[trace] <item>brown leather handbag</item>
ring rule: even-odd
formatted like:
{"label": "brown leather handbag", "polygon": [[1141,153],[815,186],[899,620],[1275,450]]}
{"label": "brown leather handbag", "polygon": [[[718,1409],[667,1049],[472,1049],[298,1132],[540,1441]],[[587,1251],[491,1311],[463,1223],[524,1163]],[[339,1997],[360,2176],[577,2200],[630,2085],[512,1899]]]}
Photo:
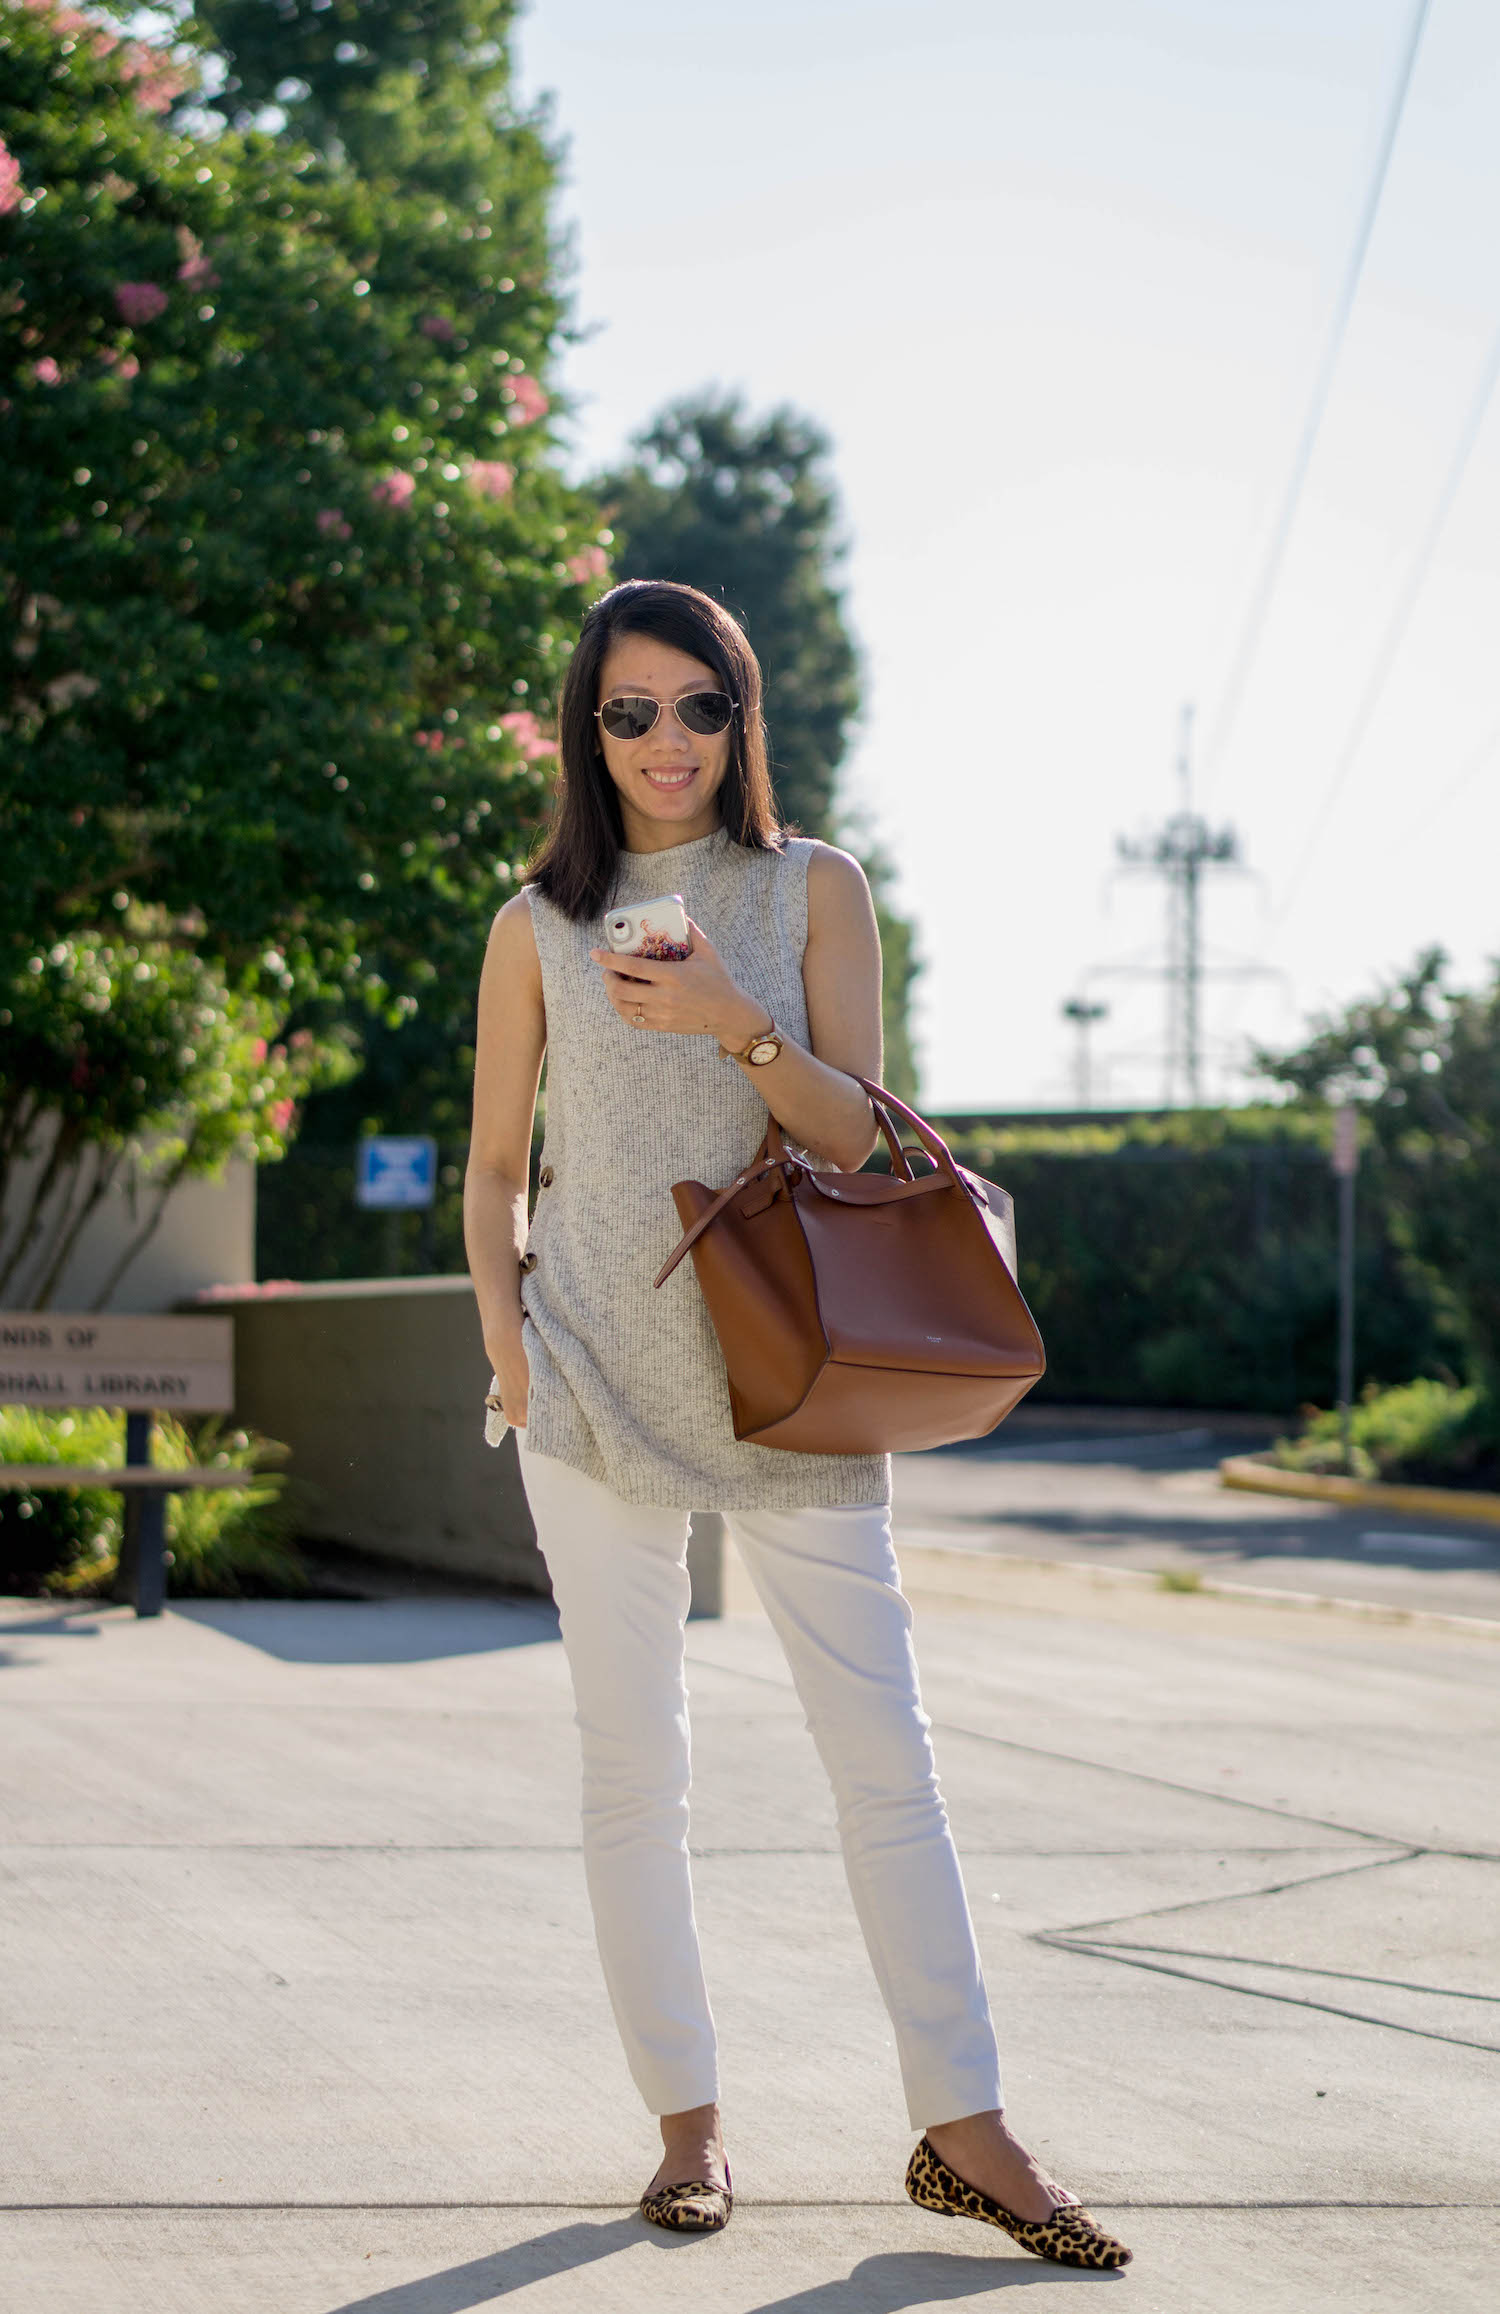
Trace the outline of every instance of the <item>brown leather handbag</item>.
{"label": "brown leather handbag", "polygon": [[[1012,1202],[1004,1190],[958,1165],[937,1131],[885,1089],[859,1077],[891,1152],[892,1173],[823,1173],[791,1152],[774,1117],[756,1158],[722,1191],[684,1180],[672,1192],[685,1233],[654,1281],[658,1289],[689,1250],[725,1357],[736,1438],[787,1450],[849,1454],[920,1449],[984,1435],[996,1428],[1046,1369],[1041,1337],[1016,1283]],[[916,1132],[920,1148],[903,1148],[892,1112]],[[911,1159],[925,1154],[933,1169],[914,1173]]]}

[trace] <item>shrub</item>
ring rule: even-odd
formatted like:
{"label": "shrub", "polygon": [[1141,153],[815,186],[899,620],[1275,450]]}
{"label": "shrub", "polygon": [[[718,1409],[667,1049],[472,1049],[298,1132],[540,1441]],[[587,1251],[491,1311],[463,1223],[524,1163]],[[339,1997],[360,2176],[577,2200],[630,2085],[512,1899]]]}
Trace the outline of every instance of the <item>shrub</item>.
{"label": "shrub", "polygon": [[[119,1550],[119,1496],[100,1488],[0,1489],[0,1591],[34,1593],[47,1587],[51,1579],[76,1568],[113,1567]],[[0,1463],[100,1465],[117,1464],[123,1457],[123,1419],[104,1408],[60,1412],[14,1405],[0,1407]]]}
{"label": "shrub", "polygon": [[[1480,1385],[1464,1386],[1425,1377],[1386,1390],[1370,1386],[1350,1412],[1354,1477],[1479,1489],[1500,1486],[1500,1408]],[[1319,1473],[1341,1473],[1345,1470],[1339,1410],[1310,1408],[1302,1435],[1277,1440],[1273,1453],[1281,1467]]]}
{"label": "shrub", "polygon": [[[1337,1249],[1335,1195],[1328,1165],[1326,1118],[1267,1108],[1120,1119],[1107,1125],[974,1127],[948,1136],[959,1160],[1008,1188],[1016,1199],[1021,1283],[1046,1343],[1049,1369],[1036,1397],[1064,1402],[1254,1409],[1278,1415],[1331,1394],[1336,1367]],[[1357,1250],[1359,1366],[1362,1375],[1393,1383],[1454,1363],[1459,1351],[1428,1280],[1409,1263],[1395,1241],[1381,1184],[1372,1167],[1362,1177]]]}
{"label": "shrub", "polygon": [[[194,1491],[167,1498],[168,1594],[175,1597],[302,1596],[310,1580],[294,1539],[293,1515],[281,1471],[265,1467],[285,1457],[279,1444],[208,1420],[190,1429],[168,1415],[156,1420],[152,1461],[163,1468],[234,1467],[255,1472],[255,1483],[243,1488]],[[122,1541],[122,1504],[117,1492],[93,1488],[47,1488],[0,1493],[0,1590],[96,1597],[110,1593]],[[124,1460],[124,1415],[105,1409],[56,1411],[14,1406],[0,1409],[0,1461],[119,1467]]]}

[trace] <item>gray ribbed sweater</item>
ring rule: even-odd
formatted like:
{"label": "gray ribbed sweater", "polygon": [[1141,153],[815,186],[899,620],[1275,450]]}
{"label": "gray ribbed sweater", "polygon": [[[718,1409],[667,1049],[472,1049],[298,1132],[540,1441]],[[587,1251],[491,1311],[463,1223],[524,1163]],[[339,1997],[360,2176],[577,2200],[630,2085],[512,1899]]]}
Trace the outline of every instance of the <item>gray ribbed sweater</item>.
{"label": "gray ribbed sweater", "polygon": [[[723,1358],[689,1258],[657,1292],[651,1280],[681,1234],[670,1186],[687,1177],[719,1189],[754,1155],[766,1131],[767,1106],[746,1071],[721,1056],[715,1037],[638,1030],[613,1011],[588,950],[605,944],[601,917],[575,924],[533,888],[528,894],[542,975],[547,1031],[547,1086],[543,1176],[527,1244],[537,1263],[521,1280],[531,1376],[526,1444],[606,1483],[628,1501],[706,1510],[824,1506],[890,1500],[889,1457],[792,1453],[735,1440]],[[815,842],[792,837],[781,854],[743,849],[721,832],[649,855],[623,852],[612,907],[679,890],[740,986],[766,1006],[786,1036],[807,1045],[808,1025],[801,969],[807,929],[807,870]]]}

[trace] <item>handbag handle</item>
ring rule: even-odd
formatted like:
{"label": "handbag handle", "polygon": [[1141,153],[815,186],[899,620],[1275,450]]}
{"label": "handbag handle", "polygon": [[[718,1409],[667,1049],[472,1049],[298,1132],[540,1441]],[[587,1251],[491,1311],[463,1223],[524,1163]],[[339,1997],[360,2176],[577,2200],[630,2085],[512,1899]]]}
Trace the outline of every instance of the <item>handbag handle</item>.
{"label": "handbag handle", "polygon": [[[887,1124],[883,1112],[888,1108],[913,1128],[925,1152],[959,1184],[963,1185],[961,1170],[944,1140],[920,1115],[883,1087],[856,1075],[855,1079],[867,1093],[883,1126]],[[902,1173],[906,1179],[913,1178],[903,1149],[900,1153]],[[892,1140],[893,1154],[899,1145]],[[886,1126],[888,1141],[892,1136]]]}
{"label": "handbag handle", "polygon": [[[909,1182],[914,1178],[907,1155],[883,1105],[890,1096],[861,1078],[855,1080],[863,1086],[870,1098],[876,1121],[888,1145],[894,1173]],[[774,1164],[797,1161],[791,1158],[778,1121],[772,1114],[768,1118],[767,1133],[761,1148]]]}
{"label": "handbag handle", "polygon": [[[888,1110],[894,1110],[916,1133],[924,1151],[972,1199],[976,1193],[940,1135],[917,1114],[884,1087],[848,1071],[866,1092],[890,1150],[895,1171],[907,1182],[915,1180],[908,1157],[892,1125]],[[658,1289],[705,1230],[739,1191],[767,1173],[800,1163],[788,1152],[778,1120],[768,1115],[767,1132],[756,1156],[731,1183],[721,1191],[684,1234],[653,1282]]]}

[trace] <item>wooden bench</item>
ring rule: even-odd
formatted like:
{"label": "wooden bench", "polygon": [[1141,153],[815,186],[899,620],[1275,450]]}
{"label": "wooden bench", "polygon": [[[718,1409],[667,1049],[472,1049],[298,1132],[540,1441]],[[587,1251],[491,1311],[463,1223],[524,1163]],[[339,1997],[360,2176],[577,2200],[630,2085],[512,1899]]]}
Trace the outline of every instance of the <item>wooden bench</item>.
{"label": "wooden bench", "polygon": [[242,1487],[255,1483],[256,1472],[212,1466],[164,1470],[151,1462],[152,1427],[157,1412],[229,1412],[233,1405],[233,1321],[217,1316],[126,1316],[86,1313],[0,1312],[0,1402],[57,1410],[96,1405],[122,1409],[126,1418],[125,1466],[108,1469],[70,1463],[0,1463],[0,1487],[11,1491],[84,1486],[117,1490],[124,1498],[122,1547],[112,1595],[144,1617],[160,1614],[164,1602],[167,1564],[165,1508],[168,1493]]}

